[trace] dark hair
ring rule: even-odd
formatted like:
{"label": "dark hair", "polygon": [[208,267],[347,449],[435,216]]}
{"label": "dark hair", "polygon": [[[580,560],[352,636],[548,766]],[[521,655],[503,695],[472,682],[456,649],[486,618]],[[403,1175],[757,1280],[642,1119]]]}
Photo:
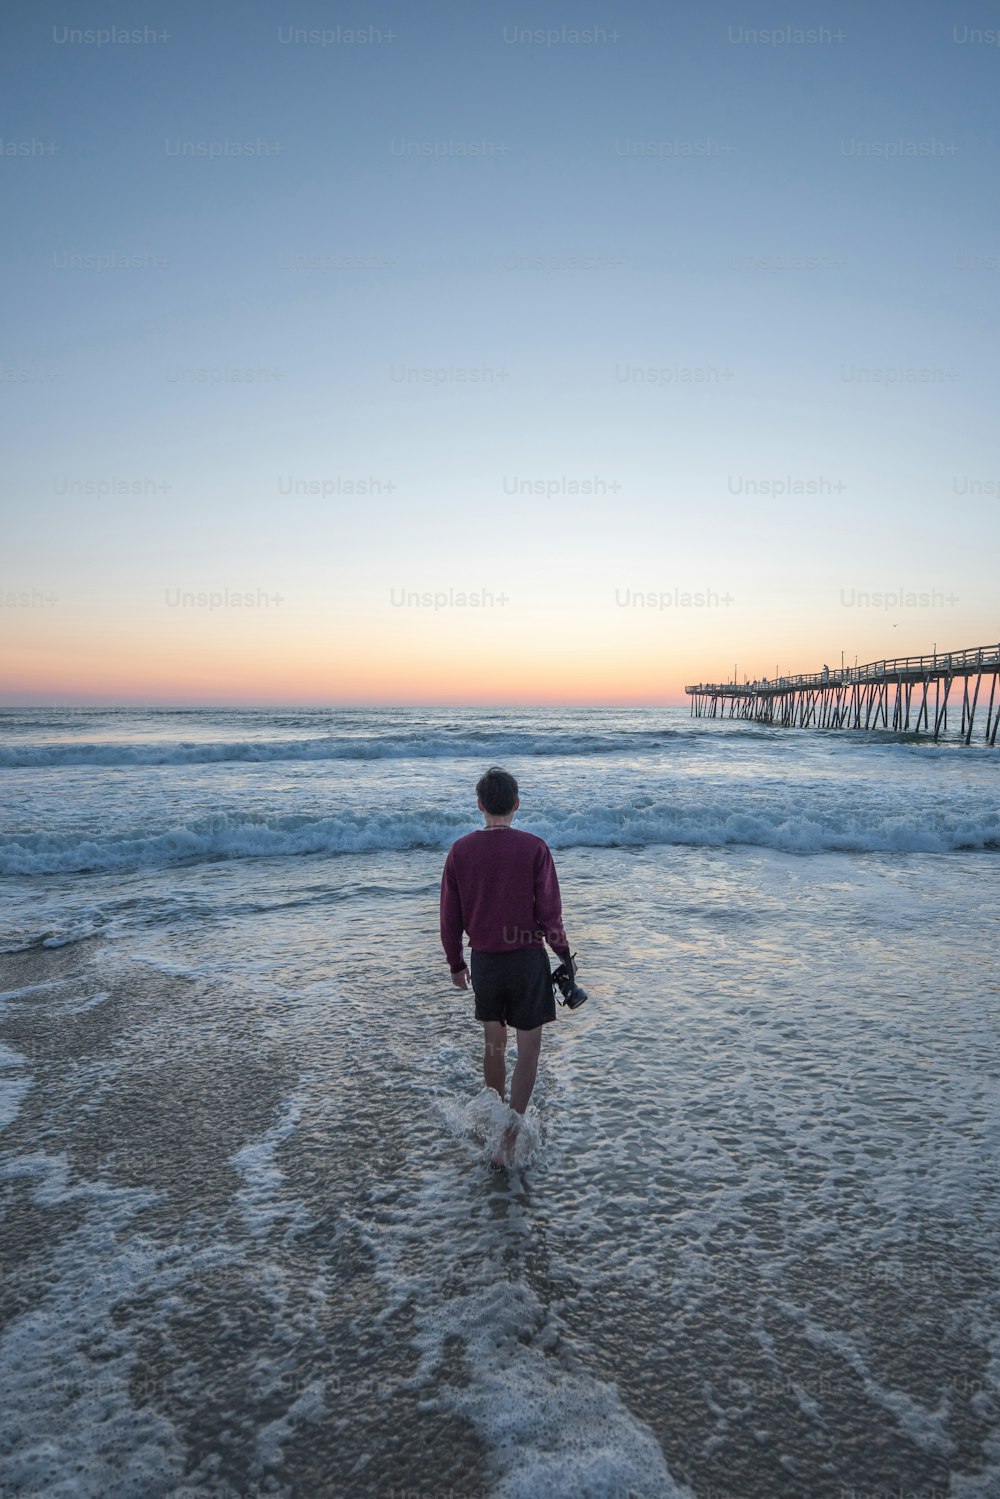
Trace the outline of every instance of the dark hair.
{"label": "dark hair", "polygon": [[518,797],[518,785],[513,775],[495,765],[485,772],[477,783],[476,790],[478,799],[482,802],[487,813],[496,816],[505,816],[513,810]]}

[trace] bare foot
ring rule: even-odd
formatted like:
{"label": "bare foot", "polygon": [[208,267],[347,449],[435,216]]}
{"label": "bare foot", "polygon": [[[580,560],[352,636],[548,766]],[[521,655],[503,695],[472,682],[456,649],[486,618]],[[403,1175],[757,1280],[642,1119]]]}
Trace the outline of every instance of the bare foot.
{"label": "bare foot", "polygon": [[513,1164],[518,1128],[515,1124],[504,1129],[499,1146],[492,1156],[490,1164],[495,1169],[504,1169]]}

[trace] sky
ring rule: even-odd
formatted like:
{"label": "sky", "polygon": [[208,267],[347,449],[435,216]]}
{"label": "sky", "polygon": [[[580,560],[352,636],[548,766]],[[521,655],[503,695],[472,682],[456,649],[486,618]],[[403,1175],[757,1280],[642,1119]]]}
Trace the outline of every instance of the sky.
{"label": "sky", "polygon": [[0,19],[2,250],[7,302],[0,385],[4,470],[0,613],[0,703],[683,704],[685,684],[793,672],[1000,641],[997,582],[1000,17],[986,4],[749,5],[404,3],[24,4]]}

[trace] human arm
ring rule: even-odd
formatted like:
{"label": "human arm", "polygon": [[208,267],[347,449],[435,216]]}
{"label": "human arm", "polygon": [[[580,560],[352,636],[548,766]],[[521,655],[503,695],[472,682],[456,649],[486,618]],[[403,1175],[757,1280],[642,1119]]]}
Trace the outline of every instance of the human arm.
{"label": "human arm", "polygon": [[553,859],[550,850],[543,844],[536,859],[535,868],[534,909],[536,926],[552,949],[572,974],[574,967],[570,954],[570,949],[563,925],[561,903],[561,893]]}
{"label": "human arm", "polygon": [[440,936],[453,981],[459,988],[467,988],[467,968],[463,957],[462,942],[464,922],[460,895],[452,856],[449,851],[442,877],[440,903]]}

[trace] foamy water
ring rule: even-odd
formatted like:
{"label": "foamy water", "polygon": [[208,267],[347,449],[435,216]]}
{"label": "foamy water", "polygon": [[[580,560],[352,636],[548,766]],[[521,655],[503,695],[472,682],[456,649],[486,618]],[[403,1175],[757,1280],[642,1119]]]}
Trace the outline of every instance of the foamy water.
{"label": "foamy water", "polygon": [[[9,1492],[106,1496],[202,1494],[604,1496],[992,1495],[999,1491],[1000,974],[995,954],[999,756],[948,747],[693,723],[679,710],[622,714],[83,714],[8,714],[0,830],[3,1191],[2,1478]],[[472,825],[476,774],[496,759],[522,781],[521,823],[556,848],[568,927],[591,1001],[549,1028],[516,1170],[496,1180],[484,1169],[505,1112],[482,1088],[480,1039],[468,996],[450,986],[437,937],[437,894],[444,849]]]}

